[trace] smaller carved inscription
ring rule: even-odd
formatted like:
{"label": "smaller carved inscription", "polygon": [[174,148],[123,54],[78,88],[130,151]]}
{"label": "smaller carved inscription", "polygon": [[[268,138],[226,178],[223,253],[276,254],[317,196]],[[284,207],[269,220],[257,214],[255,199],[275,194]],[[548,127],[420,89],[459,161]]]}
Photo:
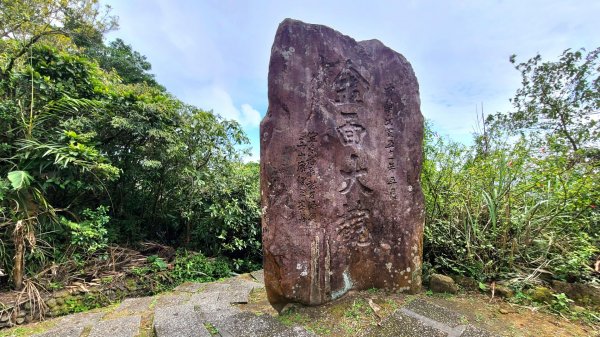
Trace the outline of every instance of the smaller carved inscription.
{"label": "smaller carved inscription", "polygon": [[341,239],[345,242],[352,242],[357,244],[355,245],[362,247],[370,245],[371,241],[371,237],[369,229],[370,225],[370,213],[368,209],[352,209],[348,210],[340,217],[336,223],[336,230]]}
{"label": "smaller carved inscription", "polygon": [[392,84],[385,87],[385,94],[386,100],[384,104],[385,117],[384,124],[386,131],[386,141],[385,148],[387,151],[387,157],[386,155],[388,175],[386,182],[388,189],[388,194],[391,199],[397,200],[397,190],[396,186],[397,182],[395,176],[396,164],[396,160],[394,156],[395,148],[395,130],[393,122],[394,112],[394,104],[392,98],[395,88]]}
{"label": "smaller carved inscription", "polygon": [[299,214],[301,222],[308,222],[314,215],[317,204],[315,197],[315,191],[317,186],[316,175],[317,141],[317,132],[304,132],[301,136],[296,146],[298,151],[297,156],[297,182],[299,187],[300,197],[298,205]]}

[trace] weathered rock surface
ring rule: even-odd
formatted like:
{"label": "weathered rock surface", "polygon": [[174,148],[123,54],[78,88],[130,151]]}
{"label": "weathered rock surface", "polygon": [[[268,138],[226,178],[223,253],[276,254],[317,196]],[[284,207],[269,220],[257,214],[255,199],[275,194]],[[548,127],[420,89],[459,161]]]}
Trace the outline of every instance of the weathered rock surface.
{"label": "weathered rock surface", "polygon": [[452,278],[458,285],[467,290],[479,290],[479,282],[476,280],[470,277],[466,277],[461,275],[453,275]]}
{"label": "weathered rock surface", "polygon": [[514,291],[506,286],[498,284],[495,286],[495,290],[494,292],[496,296],[504,298],[512,298],[514,295]]}
{"label": "weathered rock surface", "polygon": [[430,280],[430,284],[429,284],[431,291],[438,293],[449,293],[456,294],[458,291],[458,287],[455,282],[451,277],[439,274],[432,274]]}
{"label": "weathered rock surface", "polygon": [[558,293],[563,293],[567,295],[570,299],[574,300],[576,304],[587,306],[594,306],[600,309],[600,288],[590,284],[570,283],[556,280],[552,282],[552,288]]}
{"label": "weathered rock surface", "polygon": [[286,303],[295,302],[310,305],[318,305],[339,297],[351,289],[382,288],[397,291],[415,292],[420,290],[423,223],[423,197],[419,181],[422,159],[423,118],[421,114],[417,80],[409,63],[405,58],[376,40],[358,42],[328,27],[286,19],[279,26],[272,49],[269,70],[269,110],[261,125],[261,187],[263,211],[264,278],[270,303],[279,311]]}

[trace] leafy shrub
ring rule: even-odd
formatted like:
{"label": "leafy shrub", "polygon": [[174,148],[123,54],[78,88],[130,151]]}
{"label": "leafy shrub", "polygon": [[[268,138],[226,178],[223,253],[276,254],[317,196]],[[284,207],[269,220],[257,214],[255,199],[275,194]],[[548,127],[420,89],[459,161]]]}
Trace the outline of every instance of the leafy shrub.
{"label": "leafy shrub", "polygon": [[231,172],[213,177],[212,183],[214,187],[205,197],[202,202],[202,208],[199,215],[199,220],[194,231],[194,237],[195,247],[215,256],[223,255],[232,259],[236,272],[254,270],[262,261],[259,180],[259,166],[255,163],[234,165]]}
{"label": "leafy shrub", "polygon": [[426,159],[422,175],[422,181],[426,202],[426,223],[424,243],[425,260],[435,269],[466,275],[482,280],[513,279],[518,282],[530,280],[529,276],[538,277],[540,272],[551,273],[556,279],[591,280],[595,277],[592,267],[593,259],[599,252],[598,213],[593,201],[600,198],[599,188],[598,161],[574,161],[567,156],[546,153],[522,139],[505,143],[500,135],[488,140],[485,151],[479,143],[470,148],[438,137],[429,129],[426,134],[425,155]]}
{"label": "leafy shrub", "polygon": [[148,262],[151,263],[151,268],[154,270],[160,271],[164,270],[168,268],[168,264],[161,258],[156,255],[152,255],[147,258]]}
{"label": "leafy shrub", "polygon": [[110,217],[107,215],[108,207],[100,206],[95,211],[88,209],[86,209],[82,212],[83,220],[79,222],[71,221],[64,217],[61,216],[60,223],[70,230],[70,244],[75,247],[77,252],[87,255],[91,255],[98,251],[105,249],[108,245],[107,232],[105,225],[110,221]]}
{"label": "leafy shrub", "polygon": [[188,281],[205,282],[213,281],[222,278],[231,276],[232,274],[229,264],[226,260],[220,259],[210,259],[199,253],[182,250],[179,251],[173,264],[173,268],[169,272],[170,275],[177,284]]}

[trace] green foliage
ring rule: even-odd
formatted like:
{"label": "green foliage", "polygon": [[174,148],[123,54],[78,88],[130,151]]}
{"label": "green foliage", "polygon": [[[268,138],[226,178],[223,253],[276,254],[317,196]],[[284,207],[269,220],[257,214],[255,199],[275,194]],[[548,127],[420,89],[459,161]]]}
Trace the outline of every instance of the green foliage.
{"label": "green foliage", "polygon": [[573,303],[573,300],[569,299],[564,293],[559,293],[561,294],[553,294],[554,299],[551,304],[551,308],[555,311],[560,313],[561,312],[569,312],[570,310],[570,303]]}
{"label": "green foliage", "polygon": [[[110,243],[128,244],[147,239],[201,250],[210,255],[229,255],[239,271],[251,268],[260,260],[260,227],[258,200],[258,167],[242,164],[240,146],[248,140],[237,123],[179,101],[155,81],[146,58],[120,39],[104,45],[102,33],[115,27],[114,19],[98,6],[98,1],[23,0],[0,2],[0,27],[4,37],[0,42],[0,254],[0,268],[22,279],[24,274],[35,275],[50,263],[98,253]],[[204,268],[215,268],[208,275],[224,268],[218,263],[206,262]],[[154,260],[152,264],[156,270],[164,270],[164,261]],[[187,278],[183,266],[176,266],[175,271]]]}
{"label": "green foliage", "polygon": [[[517,92],[512,102],[516,110],[507,114],[497,114],[488,120],[494,121],[501,127],[513,132],[526,133],[533,139],[546,143],[553,151],[563,152],[569,150],[576,152],[581,149],[597,147],[597,140],[600,134],[600,125],[595,117],[600,109],[600,47],[586,54],[584,49],[573,51],[568,49],[563,52],[558,61],[549,61],[543,62],[539,54],[527,61],[516,65],[516,69],[521,72],[522,80],[522,87]],[[510,60],[514,65],[516,56],[512,55]]]}
{"label": "green foliage", "polygon": [[526,282],[548,272],[556,279],[586,281],[597,279],[592,266],[600,250],[600,214],[596,206],[600,197],[600,161],[595,153],[599,138],[597,120],[591,117],[598,112],[600,78],[598,60],[599,48],[585,55],[580,51],[565,51],[557,62],[542,62],[539,56],[516,66],[523,76],[523,87],[518,90],[514,100],[515,111],[490,117],[485,123],[482,134],[476,135],[474,146],[470,147],[437,137],[428,126],[425,139],[425,160],[422,179],[426,201],[427,221],[425,232],[425,259],[435,268],[466,275],[482,280],[511,279],[516,282]]}
{"label": "green foliage", "polygon": [[168,265],[164,260],[156,255],[152,255],[147,258],[148,262],[150,262],[153,270],[161,271],[167,269]]}
{"label": "green foliage", "polygon": [[430,131],[426,135],[425,162],[422,179],[426,202],[425,257],[435,268],[470,276],[480,280],[490,280],[508,278],[523,279],[542,270],[552,273],[556,278],[585,280],[593,277],[592,260],[598,253],[598,212],[593,203],[599,199],[597,162],[580,162],[570,166],[565,165],[566,157],[542,155],[538,149],[523,139],[510,144],[493,138],[486,153],[476,148],[472,149],[437,137]]}
{"label": "green foliage", "polygon": [[228,277],[232,275],[229,265],[226,260],[218,259],[210,259],[199,253],[195,253],[187,251],[179,251],[174,263],[173,268],[169,273],[177,284],[188,281],[203,282],[215,281],[221,278]]}
{"label": "green foliage", "polygon": [[200,202],[200,219],[194,231],[194,240],[200,248],[214,255],[225,255],[234,259],[234,264],[237,271],[253,269],[253,265],[248,265],[243,261],[261,261],[260,200],[258,183],[259,179],[259,166],[255,163],[234,165],[228,173],[212,177],[212,182],[215,187]]}
{"label": "green foliage", "polygon": [[17,191],[23,188],[27,188],[30,184],[33,179],[34,178],[25,171],[12,171],[7,174],[7,178],[10,182],[13,190]]}
{"label": "green foliage", "polygon": [[142,55],[138,52],[133,50],[131,45],[127,45],[124,41],[120,39],[113,40],[106,46],[103,44],[98,44],[88,45],[85,50],[85,54],[98,61],[101,68],[107,71],[115,71],[120,77],[123,83],[128,84],[145,83],[151,86],[160,86],[155,80],[153,74],[148,73],[151,69],[151,64],[147,61],[146,57]]}
{"label": "green foliage", "polygon": [[75,222],[61,216],[60,223],[70,230],[70,244],[77,249],[76,251],[89,256],[108,247],[107,231],[105,225],[110,221],[110,217],[107,215],[108,207],[103,206],[99,206],[96,211],[88,209],[83,210],[82,214],[85,219],[80,222]]}

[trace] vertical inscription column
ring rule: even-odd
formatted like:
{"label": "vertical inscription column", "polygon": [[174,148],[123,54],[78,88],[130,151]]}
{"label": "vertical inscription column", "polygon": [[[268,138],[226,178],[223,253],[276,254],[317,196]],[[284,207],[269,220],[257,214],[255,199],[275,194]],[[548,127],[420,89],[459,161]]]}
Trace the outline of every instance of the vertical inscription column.
{"label": "vertical inscription column", "polygon": [[315,226],[310,223],[314,218],[316,206],[315,194],[317,181],[316,175],[317,145],[317,138],[318,134],[315,132],[304,132],[299,139],[296,146],[297,150],[297,184],[299,188],[300,197],[298,201],[298,210],[300,222],[305,226]]}
{"label": "vertical inscription column", "polygon": [[397,182],[395,173],[397,168],[397,164],[395,156],[395,134],[394,117],[395,105],[392,97],[395,87],[391,84],[385,87],[385,97],[386,99],[384,105],[385,118],[384,123],[386,139],[385,150],[385,155],[387,163],[386,168],[388,173],[387,176],[386,183],[388,187],[388,195],[392,200],[397,200]]}

